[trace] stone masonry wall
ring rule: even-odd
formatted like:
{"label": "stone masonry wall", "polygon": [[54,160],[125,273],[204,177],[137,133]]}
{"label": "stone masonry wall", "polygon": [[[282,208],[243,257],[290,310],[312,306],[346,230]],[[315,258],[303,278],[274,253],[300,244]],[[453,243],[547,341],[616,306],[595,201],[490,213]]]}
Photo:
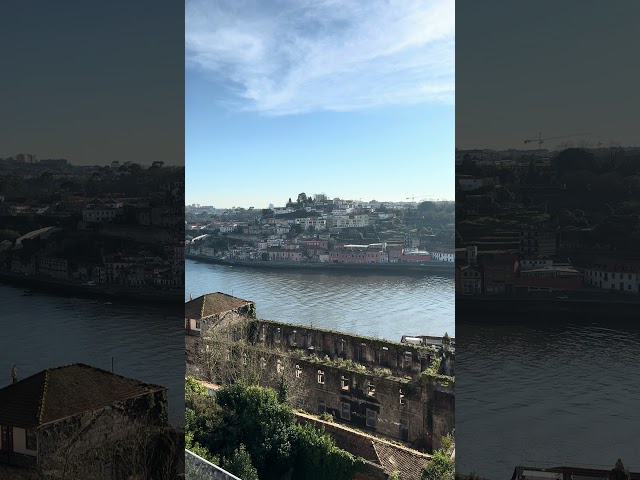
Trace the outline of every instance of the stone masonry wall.
{"label": "stone masonry wall", "polygon": [[82,458],[87,453],[134,435],[145,426],[166,426],[168,422],[167,417],[167,407],[166,390],[160,390],[149,394],[118,402],[95,411],[84,413],[42,426],[38,430],[38,453],[41,470],[58,469],[66,456],[72,461]]}

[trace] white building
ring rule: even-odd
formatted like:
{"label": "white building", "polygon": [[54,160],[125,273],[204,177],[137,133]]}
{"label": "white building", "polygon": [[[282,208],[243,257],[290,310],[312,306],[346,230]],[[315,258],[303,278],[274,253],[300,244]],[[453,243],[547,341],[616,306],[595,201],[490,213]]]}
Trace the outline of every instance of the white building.
{"label": "white building", "polygon": [[347,216],[331,216],[329,224],[334,228],[360,228],[365,227],[369,225],[369,215],[349,215]]}
{"label": "white building", "polygon": [[638,286],[640,279],[640,265],[608,264],[597,264],[585,269],[584,282],[588,285],[605,290],[615,290],[628,293],[638,294],[639,290]]}
{"label": "white building", "polygon": [[436,261],[441,261],[455,263],[455,250],[439,249],[432,252],[432,259]]}

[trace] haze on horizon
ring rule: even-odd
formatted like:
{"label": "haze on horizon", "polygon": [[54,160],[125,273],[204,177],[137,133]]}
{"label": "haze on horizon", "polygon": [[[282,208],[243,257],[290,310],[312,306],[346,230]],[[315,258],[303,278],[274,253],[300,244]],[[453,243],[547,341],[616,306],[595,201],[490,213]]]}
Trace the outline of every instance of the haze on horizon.
{"label": "haze on horizon", "polygon": [[0,119],[0,157],[12,157],[20,153],[32,153],[38,158],[65,158],[75,165],[108,165],[114,160],[148,164],[158,160],[170,165],[184,165],[184,40],[183,4],[169,0],[90,2],[70,0],[64,3],[27,1],[0,3],[0,55],[3,73],[0,77],[0,96],[2,108]]}
{"label": "haze on horizon", "polygon": [[[348,200],[368,202],[373,201],[383,203],[406,203],[414,201],[420,203],[427,201],[437,202],[442,201],[451,202],[455,200],[451,198],[429,197],[419,197],[418,195],[400,198],[390,198],[378,196],[367,196],[357,197],[346,195],[340,195],[326,194],[329,201],[335,198],[339,198],[343,200]],[[294,203],[297,198],[297,194],[293,194],[289,196],[282,197],[278,194],[274,194],[273,199],[265,204],[251,204],[247,202],[240,201],[231,205],[210,203],[194,201],[185,203],[188,206],[196,205],[205,206],[211,206],[217,209],[223,209],[242,208],[246,209],[253,208],[257,210],[262,209],[267,209],[271,203],[275,207],[284,207],[290,197]],[[309,197],[313,198],[315,194],[319,193],[323,194],[325,192],[317,192],[313,193],[305,192],[298,193],[304,193]]]}
{"label": "haze on horizon", "polygon": [[456,14],[458,37],[456,43],[456,66],[458,82],[456,96],[456,149],[535,149],[536,143],[524,144],[524,139],[537,138],[541,130],[543,137],[555,137],[587,132],[591,135],[544,142],[543,148],[553,149],[568,143],[572,146],[640,146],[640,134],[637,127],[637,113],[640,109],[640,95],[636,94],[640,76],[634,37],[640,12],[640,4],[636,2],[603,2],[594,0],[557,2],[549,0],[534,3],[491,0],[487,2],[465,2],[464,8],[458,7]]}
{"label": "haze on horizon", "polygon": [[187,0],[186,13],[186,205],[195,203],[219,206],[261,206],[281,202],[303,191],[309,194],[325,191],[329,185],[333,195],[359,199],[383,198],[401,201],[412,195],[454,198],[455,9],[453,0],[409,1],[392,4],[379,0],[363,4],[354,0],[307,2],[284,0],[276,6],[256,0],[246,2]]}

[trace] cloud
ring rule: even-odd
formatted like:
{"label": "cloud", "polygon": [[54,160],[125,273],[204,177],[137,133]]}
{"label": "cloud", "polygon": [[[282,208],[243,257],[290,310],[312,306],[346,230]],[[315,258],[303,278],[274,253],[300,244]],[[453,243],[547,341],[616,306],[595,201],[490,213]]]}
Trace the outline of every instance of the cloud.
{"label": "cloud", "polygon": [[186,66],[204,73],[211,77],[216,86],[226,88],[237,108],[254,110],[269,115],[284,115],[326,110],[335,111],[349,111],[387,105],[406,105],[432,102],[453,104],[455,93],[455,14],[454,0],[272,0],[186,0]]}

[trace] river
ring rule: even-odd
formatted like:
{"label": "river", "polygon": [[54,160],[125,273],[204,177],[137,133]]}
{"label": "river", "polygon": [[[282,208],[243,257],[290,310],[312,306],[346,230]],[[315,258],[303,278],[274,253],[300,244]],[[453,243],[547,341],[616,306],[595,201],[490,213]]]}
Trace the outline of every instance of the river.
{"label": "river", "polygon": [[423,274],[395,275],[385,275],[354,272],[301,272],[260,270],[243,267],[231,267],[186,260],[186,298],[217,291],[256,302],[258,316],[266,319],[341,331],[395,341],[399,341],[403,335],[442,335],[447,331],[451,337],[455,335],[454,303],[455,286],[453,277],[428,276]]}
{"label": "river", "polygon": [[167,310],[143,305],[114,303],[109,306],[102,300],[59,296],[35,292],[32,296],[21,296],[22,289],[0,285],[0,328],[0,388],[11,382],[10,371],[13,364],[17,365],[19,379],[23,379],[44,369],[79,362],[84,363],[110,371],[113,363],[114,373],[151,383],[168,387],[170,421],[175,424],[181,423],[184,416],[184,336],[183,319],[179,306],[172,314]]}
{"label": "river", "polygon": [[640,327],[600,315],[593,319],[588,313],[574,316],[531,315],[519,313],[479,324],[470,314],[463,323],[458,319],[456,368],[456,468],[461,473],[475,473],[482,477],[498,480],[510,479],[516,465],[547,467],[564,465],[611,469],[619,457],[631,471],[640,471],[640,357],[637,352],[640,341]]}

